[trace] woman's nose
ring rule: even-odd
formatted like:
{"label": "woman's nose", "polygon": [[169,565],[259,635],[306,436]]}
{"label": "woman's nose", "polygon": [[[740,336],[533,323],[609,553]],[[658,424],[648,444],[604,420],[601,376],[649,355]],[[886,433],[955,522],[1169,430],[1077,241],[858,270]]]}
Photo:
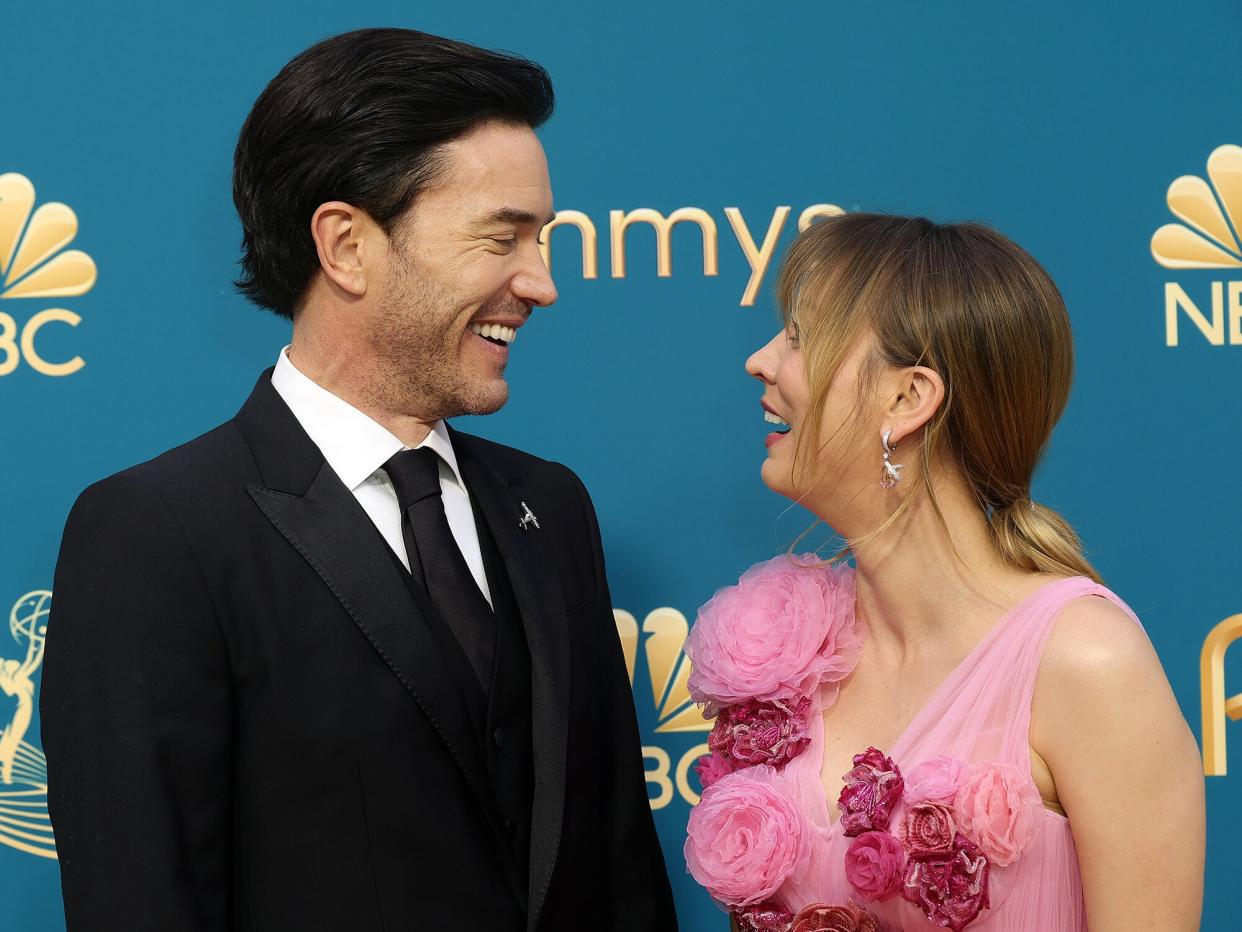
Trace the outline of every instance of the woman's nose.
{"label": "woman's nose", "polygon": [[745,371],[754,378],[770,383],[774,381],[776,366],[777,349],[776,344],[781,335],[779,334],[745,360]]}

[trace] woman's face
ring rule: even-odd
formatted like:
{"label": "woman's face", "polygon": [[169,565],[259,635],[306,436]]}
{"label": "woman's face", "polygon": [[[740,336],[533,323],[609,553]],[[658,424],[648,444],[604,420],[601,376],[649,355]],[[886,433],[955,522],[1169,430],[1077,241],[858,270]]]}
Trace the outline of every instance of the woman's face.
{"label": "woman's face", "polygon": [[806,446],[795,471],[795,456],[802,431],[807,431],[806,412],[811,398],[797,326],[793,322],[747,360],[745,370],[764,385],[761,401],[768,420],[779,419],[765,439],[767,454],[761,473],[764,483],[774,491],[803,502],[826,519],[825,511],[836,511],[826,499],[846,501],[857,490],[867,464],[873,467],[865,473],[876,479],[880,467],[878,431],[870,460],[863,449],[868,430],[855,430],[855,418],[861,414],[860,426],[871,422],[866,412],[875,405],[865,398],[863,411],[858,410],[862,372],[874,339],[868,332],[850,348],[828,391],[818,435],[817,452]]}

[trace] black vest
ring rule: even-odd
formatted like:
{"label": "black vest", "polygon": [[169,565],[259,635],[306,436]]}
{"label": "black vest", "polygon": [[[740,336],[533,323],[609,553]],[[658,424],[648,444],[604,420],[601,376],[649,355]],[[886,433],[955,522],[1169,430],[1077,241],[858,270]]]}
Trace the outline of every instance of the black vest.
{"label": "black vest", "polygon": [[[473,513],[498,632],[490,687],[485,695],[465,653],[444,620],[432,609],[427,621],[462,694],[484,752],[515,862],[523,878],[529,874],[533,782],[531,664],[524,628],[505,564],[484,517],[476,507]],[[390,549],[394,564],[410,588],[419,586]]]}
{"label": "black vest", "polygon": [[474,514],[497,626],[497,643],[484,738],[489,768],[512,843],[515,859],[524,877],[528,875],[529,867],[533,782],[531,662],[524,627],[507,570],[491,532],[477,508]]}

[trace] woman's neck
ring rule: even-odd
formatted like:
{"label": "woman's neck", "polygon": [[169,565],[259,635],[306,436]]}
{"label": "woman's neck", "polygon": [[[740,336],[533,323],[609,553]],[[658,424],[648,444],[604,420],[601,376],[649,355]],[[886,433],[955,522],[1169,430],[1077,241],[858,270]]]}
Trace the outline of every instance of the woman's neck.
{"label": "woman's neck", "polygon": [[944,645],[954,652],[975,643],[997,618],[1045,581],[1043,577],[1008,566],[995,548],[985,516],[964,489],[946,484],[938,489],[937,500],[943,521],[925,492],[918,491],[906,512],[880,535],[855,547],[859,613],[868,625],[874,649],[899,656],[928,645]]}

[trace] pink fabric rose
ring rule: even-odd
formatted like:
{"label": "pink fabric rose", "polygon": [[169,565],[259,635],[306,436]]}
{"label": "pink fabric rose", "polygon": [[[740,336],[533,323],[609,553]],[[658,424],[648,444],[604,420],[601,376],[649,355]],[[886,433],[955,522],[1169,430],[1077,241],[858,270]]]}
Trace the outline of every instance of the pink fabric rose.
{"label": "pink fabric rose", "polygon": [[957,794],[955,809],[959,829],[977,843],[992,863],[1001,866],[1008,865],[1018,858],[1034,838],[1042,822],[1042,801],[1028,774],[1013,765],[996,762],[979,767]]}
{"label": "pink fabric rose", "polygon": [[763,903],[743,908],[733,913],[741,932],[789,932],[793,917],[793,913],[771,903]]}
{"label": "pink fabric rose", "polygon": [[854,576],[850,567],[818,567],[814,556],[781,556],[748,569],[736,585],[719,590],[700,610],[684,649],[694,666],[688,683],[691,696],[711,709],[752,699],[763,701],[807,696],[822,683],[837,684],[855,668],[862,650],[862,634],[856,622]]}
{"label": "pink fabric rose", "polygon": [[779,700],[764,702],[749,700],[738,705],[726,707],[719,713],[708,741],[709,749],[732,763],[737,768],[767,763],[779,770],[805,749],[810,741],[809,732],[810,700],[804,697],[795,701]]}
{"label": "pink fabric rose", "polygon": [[959,833],[955,837],[953,847],[948,853],[924,858],[909,858],[906,864],[902,892],[903,898],[919,907],[932,923],[958,932],[975,919],[982,910],[989,907],[989,863],[982,851]]}
{"label": "pink fabric rose", "polygon": [[932,802],[953,807],[959,789],[973,773],[972,766],[956,757],[939,756],[921,762],[905,774],[905,799],[907,803]]}
{"label": "pink fabric rose", "polygon": [[809,830],[795,803],[789,799],[774,768],[763,765],[725,776],[703,791],[700,802],[690,813],[684,852],[690,874],[717,900],[731,907],[750,906],[768,898],[791,876],[799,872],[808,860],[810,848]]}
{"label": "pink fabric rose", "polygon": [[907,810],[900,824],[900,839],[906,850],[912,857],[923,857],[948,853],[952,848],[956,832],[953,810],[939,803],[918,803]]}
{"label": "pink fabric rose", "polygon": [[851,903],[846,905],[815,904],[806,907],[795,916],[790,932],[877,932],[877,924],[874,918],[868,913]]}
{"label": "pink fabric rose", "polygon": [[854,767],[842,777],[846,783],[839,795],[838,804],[845,836],[856,836],[867,831],[887,829],[893,807],[901,800],[904,784],[899,768],[892,760],[870,746],[864,753],[853,756]]}
{"label": "pink fabric rose", "polygon": [[710,754],[700,757],[694,768],[700,779],[701,787],[705,790],[717,782],[723,777],[733,772],[734,768],[729,760],[717,754]]}
{"label": "pink fabric rose", "polygon": [[902,881],[905,853],[897,839],[887,832],[865,832],[854,839],[846,853],[844,861],[846,878],[855,890],[866,900],[881,900],[896,892]]}

